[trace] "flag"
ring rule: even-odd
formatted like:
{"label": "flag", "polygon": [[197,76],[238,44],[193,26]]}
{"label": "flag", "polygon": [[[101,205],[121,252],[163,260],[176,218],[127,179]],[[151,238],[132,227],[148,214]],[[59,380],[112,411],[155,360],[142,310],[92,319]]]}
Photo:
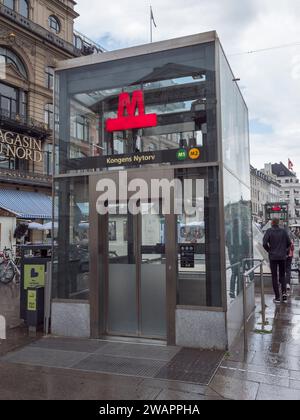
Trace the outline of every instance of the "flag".
{"label": "flag", "polygon": [[294,165],[292,161],[289,159],[288,162],[288,168],[289,170],[293,170]]}
{"label": "flag", "polygon": [[154,18],[152,7],[153,6],[150,6],[151,17],[151,21],[152,21],[156,29],[157,26]]}

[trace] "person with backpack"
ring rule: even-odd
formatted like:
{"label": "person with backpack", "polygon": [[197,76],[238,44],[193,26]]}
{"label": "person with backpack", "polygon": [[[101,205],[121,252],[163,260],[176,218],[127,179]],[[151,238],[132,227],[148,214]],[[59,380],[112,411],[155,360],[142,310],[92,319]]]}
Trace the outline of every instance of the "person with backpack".
{"label": "person with backpack", "polygon": [[[291,241],[289,236],[287,232],[279,226],[280,221],[277,217],[272,220],[272,227],[267,230],[263,239],[263,245],[264,249],[268,252],[270,261],[270,266],[272,275],[272,279],[273,287],[275,295],[274,303],[279,304],[281,303],[281,298],[280,293],[279,282],[281,286],[282,299],[283,303],[287,303],[286,271],[286,261],[289,254],[291,245]],[[278,270],[279,272],[279,278],[278,275]]]}

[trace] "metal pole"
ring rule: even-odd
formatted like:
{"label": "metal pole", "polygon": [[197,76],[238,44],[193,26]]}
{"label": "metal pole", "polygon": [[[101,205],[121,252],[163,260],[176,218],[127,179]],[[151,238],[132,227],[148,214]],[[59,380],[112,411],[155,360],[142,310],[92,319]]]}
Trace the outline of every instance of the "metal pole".
{"label": "metal pole", "polygon": [[243,308],[244,334],[244,352],[247,353],[248,351],[247,328],[247,300],[246,295],[247,289],[246,284],[247,276],[245,275],[243,275]]}
{"label": "metal pole", "polygon": [[51,314],[51,305],[52,285],[52,263],[48,261],[47,266],[46,280],[45,291],[45,303],[44,324],[44,329],[45,335],[49,335],[49,325]]}
{"label": "metal pole", "polygon": [[264,283],[263,263],[263,261],[262,260],[260,268],[260,273],[261,291],[261,298],[262,316],[262,325],[265,326],[266,324],[266,311],[265,300]]}
{"label": "metal pole", "polygon": [[153,39],[152,24],[152,8],[150,5],[150,43],[152,43]]}

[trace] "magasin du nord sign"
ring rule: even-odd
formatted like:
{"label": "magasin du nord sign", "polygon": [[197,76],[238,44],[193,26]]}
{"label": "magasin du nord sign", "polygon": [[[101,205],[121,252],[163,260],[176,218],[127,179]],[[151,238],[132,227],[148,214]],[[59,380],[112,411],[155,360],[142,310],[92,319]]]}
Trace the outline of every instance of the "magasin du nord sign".
{"label": "magasin du nord sign", "polygon": [[8,131],[2,130],[0,128],[0,155],[4,156],[8,158],[17,158],[22,160],[26,160],[36,162],[43,162],[42,144],[41,140],[36,139],[25,135],[22,135]]}

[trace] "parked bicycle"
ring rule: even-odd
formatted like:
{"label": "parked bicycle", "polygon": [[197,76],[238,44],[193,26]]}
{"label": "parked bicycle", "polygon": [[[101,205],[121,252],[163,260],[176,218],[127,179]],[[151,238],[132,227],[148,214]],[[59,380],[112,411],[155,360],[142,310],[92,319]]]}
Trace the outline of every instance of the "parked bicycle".
{"label": "parked bicycle", "polygon": [[20,271],[13,257],[12,252],[10,249],[5,248],[1,253],[0,251],[0,283],[6,285],[10,283],[14,280],[18,282],[20,278]]}

